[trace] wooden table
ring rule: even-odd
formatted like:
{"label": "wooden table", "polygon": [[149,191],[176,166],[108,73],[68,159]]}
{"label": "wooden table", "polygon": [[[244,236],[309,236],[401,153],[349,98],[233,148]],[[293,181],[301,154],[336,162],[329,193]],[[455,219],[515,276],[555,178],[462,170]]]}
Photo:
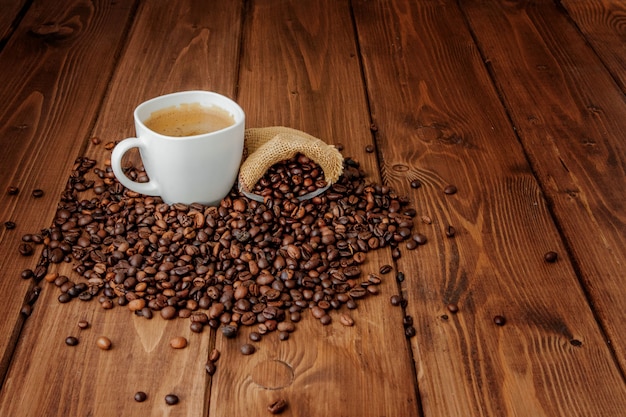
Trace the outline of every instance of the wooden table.
{"label": "wooden table", "polygon": [[[626,416],[626,99],[626,8],[621,0],[537,0],[533,1],[421,0],[90,1],[3,0],[0,8],[0,221],[0,341],[0,416],[266,416],[268,404],[278,398],[287,400],[286,416]],[[133,135],[132,110],[140,102],[161,94],[188,89],[213,90],[236,99],[247,113],[247,127],[291,126],[343,147],[343,155],[358,159],[371,182],[383,182],[410,199],[417,212],[414,229],[428,237],[428,243],[394,261],[389,248],[369,253],[363,269],[374,271],[387,262],[395,267],[378,296],[369,298],[352,313],[356,326],[344,328],[336,318],[326,327],[306,314],[288,341],[266,336],[249,357],[238,352],[249,330],[232,340],[209,328],[200,334],[190,333],[188,320],[143,319],[120,307],[105,311],[96,301],[59,304],[56,286],[20,277],[23,270],[37,267],[41,246],[31,258],[18,254],[22,236],[49,227],[76,157],[89,156],[103,166],[111,152],[105,144]],[[212,349],[221,351],[216,374],[209,376],[204,366]],[[190,339],[187,349],[173,350],[168,341],[179,334]],[[111,351],[96,349],[94,340],[104,334],[114,342]],[[406,339],[403,316],[413,316],[417,335]],[[400,292],[409,301],[405,309],[392,306],[389,297]],[[54,267],[79,281],[70,263]],[[164,397],[172,392],[181,398],[176,406],[165,405]],[[71,334],[80,338],[78,346],[68,347],[63,340]],[[148,399],[141,403],[133,401],[135,391],[146,391]],[[554,264],[543,261],[549,250],[559,254]],[[451,183],[459,189],[453,196],[442,192]],[[78,320],[89,320],[91,328],[79,331]],[[399,271],[407,278],[399,284],[391,277]],[[458,231],[452,239],[445,235],[449,225]],[[499,314],[507,320],[502,327],[493,323]],[[44,190],[43,198],[32,198],[33,189]],[[37,300],[31,298],[36,285],[42,289]],[[19,187],[18,195],[7,195],[10,186]],[[423,185],[415,190],[409,184],[416,179]]]}

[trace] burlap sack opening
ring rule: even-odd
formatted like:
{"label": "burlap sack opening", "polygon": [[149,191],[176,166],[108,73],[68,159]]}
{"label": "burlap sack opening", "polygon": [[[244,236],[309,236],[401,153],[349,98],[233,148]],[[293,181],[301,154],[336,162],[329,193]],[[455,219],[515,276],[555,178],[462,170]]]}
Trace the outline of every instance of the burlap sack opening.
{"label": "burlap sack opening", "polygon": [[321,140],[301,131],[281,126],[276,127],[254,128],[245,129],[245,151],[248,156],[241,165],[239,173],[239,184],[240,190],[249,193],[272,165],[291,158],[299,153],[306,156],[318,164],[322,169],[327,183],[332,184],[338,180],[343,171],[343,156],[334,146],[327,144]]}

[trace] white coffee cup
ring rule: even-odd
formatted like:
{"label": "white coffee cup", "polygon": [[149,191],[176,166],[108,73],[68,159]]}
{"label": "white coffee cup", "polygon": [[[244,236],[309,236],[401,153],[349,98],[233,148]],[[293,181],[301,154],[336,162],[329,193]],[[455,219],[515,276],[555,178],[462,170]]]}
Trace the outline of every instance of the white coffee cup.
{"label": "white coffee cup", "polygon": [[[111,156],[111,165],[114,173],[121,184],[133,191],[146,195],[159,196],[168,204],[174,203],[216,205],[229,193],[236,180],[243,153],[245,121],[245,114],[239,105],[230,99],[217,93],[205,91],[184,91],[154,98],[139,105],[134,112],[134,120],[137,137],[124,139],[116,145]],[[232,125],[212,132],[179,137],[158,133],[146,127],[145,122],[156,112],[171,108],[198,104],[207,108],[215,107],[230,115],[234,121]],[[126,176],[121,168],[122,156],[132,148],[138,148],[149,180],[144,183],[133,181]]]}

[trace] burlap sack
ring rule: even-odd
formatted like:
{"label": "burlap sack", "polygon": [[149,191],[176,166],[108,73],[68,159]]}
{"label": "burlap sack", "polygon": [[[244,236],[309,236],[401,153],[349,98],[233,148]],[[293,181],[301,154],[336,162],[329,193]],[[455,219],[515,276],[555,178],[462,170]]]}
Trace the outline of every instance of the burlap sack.
{"label": "burlap sack", "polygon": [[332,184],[338,180],[343,170],[343,156],[334,146],[327,144],[321,140],[299,130],[280,126],[275,127],[255,128],[246,129],[245,136],[245,151],[247,156],[240,168],[239,175],[239,188],[245,192],[250,192],[258,181],[272,165],[293,157],[299,153],[305,155],[319,165],[322,169],[327,183]]}

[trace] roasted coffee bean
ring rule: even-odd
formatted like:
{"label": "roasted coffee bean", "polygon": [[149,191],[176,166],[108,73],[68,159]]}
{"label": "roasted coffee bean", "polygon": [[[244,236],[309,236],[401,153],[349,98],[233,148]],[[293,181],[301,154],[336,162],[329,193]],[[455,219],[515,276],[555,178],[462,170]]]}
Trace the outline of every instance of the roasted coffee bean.
{"label": "roasted coffee bean", "polygon": [[165,396],[165,401],[167,405],[175,405],[179,403],[179,398],[177,395],[173,394],[169,394]]}
{"label": "roasted coffee bean", "polygon": [[424,235],[420,233],[416,233],[418,234],[413,235],[412,239],[417,243],[420,245],[426,244],[427,242],[427,237]]}
{"label": "roasted coffee bean", "polygon": [[16,223],[12,221],[7,221],[3,223],[5,224],[4,225],[7,230],[11,230],[16,228]]}
{"label": "roasted coffee bean", "polygon": [[447,226],[445,233],[447,237],[454,237],[456,233],[456,229],[452,226]]}
{"label": "roasted coffee bean", "polygon": [[273,401],[268,405],[267,410],[272,414],[280,414],[285,411],[288,405],[287,401],[281,398],[274,401]]}
{"label": "roasted coffee bean", "polygon": [[170,320],[176,317],[177,313],[177,309],[173,306],[169,306],[169,305],[164,307],[160,310],[160,314],[162,318],[166,320]]}
{"label": "roasted coffee bean", "polygon": [[500,315],[496,315],[493,320],[494,324],[498,325],[499,326],[504,326],[506,323],[506,319],[504,316]]}
{"label": "roasted coffee bean", "polygon": [[415,336],[416,334],[416,329],[412,326],[407,326],[409,327],[405,327],[405,335],[407,338],[411,338]]}
{"label": "roasted coffee bean", "polygon": [[175,349],[182,349],[186,347],[187,347],[188,342],[186,338],[181,336],[173,337],[170,341],[170,346]]}
{"label": "roasted coffee bean", "polygon": [[65,293],[61,293],[58,297],[58,301],[61,303],[66,303],[70,301],[71,301],[72,297],[69,294]]}
{"label": "roasted coffee bean", "polygon": [[96,343],[97,347],[103,350],[110,350],[112,346],[112,342],[111,341],[108,337],[105,336],[101,336],[96,339]]}
{"label": "roasted coffee bean", "polygon": [[32,192],[32,196],[35,198],[39,198],[43,197],[44,193],[44,191],[40,189],[34,189]]}
{"label": "roasted coffee bean", "polygon": [[206,362],[205,367],[206,372],[210,375],[214,375],[217,369],[217,367],[214,361],[210,360]]}
{"label": "roasted coffee bean", "polygon": [[226,325],[222,327],[222,334],[227,338],[233,338],[237,336],[238,330],[236,326],[230,325]]}
{"label": "roasted coffee bean", "polygon": [[289,333],[285,331],[279,331],[278,337],[280,341],[285,341],[289,339]]}
{"label": "roasted coffee bean", "polygon": [[33,307],[31,305],[27,304],[26,304],[24,305],[23,305],[20,311],[20,314],[25,317],[29,317],[32,313],[32,311]]}
{"label": "roasted coffee bean", "polygon": [[457,304],[451,303],[447,305],[448,312],[449,311],[454,314],[458,312],[459,310],[459,308]]}
{"label": "roasted coffee bean", "polygon": [[19,253],[23,256],[30,256],[32,255],[34,250],[33,246],[29,243],[23,243],[19,245],[18,249]]}
{"label": "roasted coffee bean", "polygon": [[143,402],[147,399],[147,395],[146,393],[142,391],[139,391],[134,394],[134,400],[137,402]]}
{"label": "roasted coffee bean", "polygon": [[394,295],[390,297],[390,301],[393,306],[401,306],[404,302],[404,300],[402,296],[398,295]]}
{"label": "roasted coffee bean", "polygon": [[32,278],[34,273],[33,273],[32,269],[26,269],[21,272],[21,278],[24,279],[28,279]]}
{"label": "roasted coffee bean", "polygon": [[71,346],[75,346],[79,344],[79,340],[76,337],[72,336],[68,336],[65,340],[66,345]]}
{"label": "roasted coffee bean", "polygon": [[421,187],[421,182],[418,180],[412,180],[410,184],[411,188],[412,188],[416,189]]}
{"label": "roasted coffee bean", "polygon": [[247,343],[241,346],[240,350],[243,355],[250,355],[256,352],[256,348],[252,345]]}
{"label": "roasted coffee bean", "polygon": [[451,195],[457,193],[457,187],[453,185],[449,185],[444,188],[444,193],[448,195]]}
{"label": "roasted coffee bean", "polygon": [[7,189],[7,194],[10,195],[17,195],[19,192],[19,188],[15,186],[9,186]]}
{"label": "roasted coffee bean", "polygon": [[249,335],[249,339],[252,341],[257,342],[261,340],[262,339],[262,335],[260,333],[252,331]]}
{"label": "roasted coffee bean", "polygon": [[218,349],[214,348],[210,353],[209,356],[209,360],[214,362],[218,361],[221,355],[220,351]]}
{"label": "roasted coffee bean", "polygon": [[89,328],[90,326],[89,322],[86,320],[80,320],[78,323],[78,327],[82,330]]}
{"label": "roasted coffee bean", "polygon": [[195,333],[202,333],[204,329],[204,324],[203,324],[199,322],[193,322],[193,320],[190,324],[190,330]]}
{"label": "roasted coffee bean", "polygon": [[390,265],[386,264],[382,266],[381,266],[379,270],[379,273],[383,275],[388,273],[392,271],[393,269],[394,268]]}
{"label": "roasted coffee bean", "polygon": [[374,146],[372,145],[368,145],[365,147],[365,151],[368,153],[370,153],[374,152]]}
{"label": "roasted coffee bean", "polygon": [[558,257],[558,256],[557,252],[553,251],[547,251],[544,256],[544,260],[549,263],[553,263],[557,261]]}
{"label": "roasted coffee bean", "polygon": [[340,315],[340,323],[345,326],[349,327],[354,325],[354,321],[351,316],[348,315],[344,313]]}

